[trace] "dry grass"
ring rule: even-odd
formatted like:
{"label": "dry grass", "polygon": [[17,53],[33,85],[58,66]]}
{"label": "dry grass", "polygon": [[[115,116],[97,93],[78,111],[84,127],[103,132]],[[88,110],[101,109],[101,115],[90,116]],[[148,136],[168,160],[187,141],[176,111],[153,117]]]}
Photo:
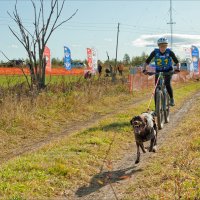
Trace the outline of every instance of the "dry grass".
{"label": "dry grass", "polygon": [[[0,147],[0,159],[6,154],[8,154],[29,143],[29,142],[38,141],[52,134],[58,134],[63,130],[67,128],[70,124],[83,122],[89,120],[94,116],[99,116],[111,112],[123,102],[130,102],[134,97],[127,92],[127,85],[119,83],[114,85],[105,80],[103,81],[82,81],[70,84],[62,82],[55,87],[55,85],[49,85],[48,91],[43,91],[36,97],[28,95],[24,87],[23,90],[16,88],[2,93],[2,98],[0,104],[0,140],[2,145]],[[138,93],[138,97],[142,95],[142,93]]]}
{"label": "dry grass", "polygon": [[130,185],[125,192],[126,194],[124,200],[133,200],[131,199],[140,200],[152,199],[159,200],[175,200],[173,199],[182,200],[196,200],[200,199],[200,135],[199,137],[200,132],[199,128],[200,120],[200,99],[196,99],[196,103],[191,110],[177,128],[171,133],[166,141],[164,146],[160,149],[156,157],[151,158],[151,163],[144,169],[143,173],[138,175],[137,181]]}
{"label": "dry grass", "polygon": [[[137,106],[133,106],[131,110],[123,110],[123,107],[121,113],[103,120],[93,127],[84,131],[72,134],[61,141],[55,141],[36,152],[12,160],[1,166],[0,173],[0,197],[14,199],[29,199],[33,198],[44,199],[63,197],[65,191],[69,191],[73,188],[82,184],[90,181],[91,175],[97,174],[104,163],[105,155],[109,152],[107,160],[118,160],[122,155],[123,151],[132,140],[131,128],[129,122],[131,116],[142,112],[148,103],[148,99],[144,103],[138,102]],[[5,99],[1,105],[1,129],[0,136],[5,145],[0,148],[2,156],[7,151],[11,151],[17,147],[32,141],[37,141],[41,138],[45,138],[49,134],[53,132],[59,133],[65,126],[73,121],[78,122],[88,119],[95,113],[99,115],[105,114],[118,109],[118,106],[127,104],[139,97],[143,96],[143,93],[136,93],[138,97],[134,97],[127,92],[127,86],[120,83],[113,85],[95,81],[94,85],[87,81],[80,89],[78,86],[76,92],[72,89],[63,93],[59,88],[57,93],[51,92],[42,92],[36,99],[31,100],[23,95],[23,101],[18,99],[7,97],[7,104]],[[177,108],[189,96],[194,92],[200,89],[198,84],[192,82],[176,88]],[[162,164],[155,167],[158,174],[162,171]],[[61,86],[62,90],[66,87]],[[77,86],[71,85],[72,88]]]}

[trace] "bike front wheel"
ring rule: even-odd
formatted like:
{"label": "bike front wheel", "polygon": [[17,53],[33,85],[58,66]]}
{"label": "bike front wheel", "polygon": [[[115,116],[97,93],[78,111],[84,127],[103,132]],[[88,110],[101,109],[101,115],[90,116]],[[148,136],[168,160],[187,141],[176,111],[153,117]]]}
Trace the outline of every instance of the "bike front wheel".
{"label": "bike front wheel", "polygon": [[168,123],[169,121],[170,106],[170,101],[168,93],[165,93],[165,104],[164,113],[165,123]]}
{"label": "bike front wheel", "polygon": [[156,92],[156,108],[157,122],[158,128],[159,130],[163,128],[164,124],[164,116],[163,101],[164,99],[162,91],[160,91],[160,90]]}

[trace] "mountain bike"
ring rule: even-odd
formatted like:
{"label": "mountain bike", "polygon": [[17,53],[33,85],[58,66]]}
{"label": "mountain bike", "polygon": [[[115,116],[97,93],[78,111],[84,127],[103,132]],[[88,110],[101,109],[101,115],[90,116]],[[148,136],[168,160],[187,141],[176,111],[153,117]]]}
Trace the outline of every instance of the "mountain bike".
{"label": "mountain bike", "polygon": [[158,76],[157,82],[155,88],[155,93],[154,91],[155,97],[155,109],[157,120],[158,129],[162,129],[164,125],[164,123],[168,123],[169,122],[170,104],[170,100],[166,87],[165,88],[164,77],[166,75],[173,75],[174,73],[174,71],[169,71],[171,72],[149,72],[146,74],[150,75],[154,75]]}

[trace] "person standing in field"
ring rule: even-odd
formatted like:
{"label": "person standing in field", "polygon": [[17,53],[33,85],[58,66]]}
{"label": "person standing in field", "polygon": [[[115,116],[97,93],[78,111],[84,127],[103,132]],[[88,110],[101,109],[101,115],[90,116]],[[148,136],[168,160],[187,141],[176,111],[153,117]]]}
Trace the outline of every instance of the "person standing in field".
{"label": "person standing in field", "polygon": [[121,75],[123,75],[123,71],[124,67],[122,63],[119,63],[118,67],[119,75],[123,76]]}
{"label": "person standing in field", "polygon": [[99,60],[98,62],[98,74],[100,79],[102,72],[102,66]]}

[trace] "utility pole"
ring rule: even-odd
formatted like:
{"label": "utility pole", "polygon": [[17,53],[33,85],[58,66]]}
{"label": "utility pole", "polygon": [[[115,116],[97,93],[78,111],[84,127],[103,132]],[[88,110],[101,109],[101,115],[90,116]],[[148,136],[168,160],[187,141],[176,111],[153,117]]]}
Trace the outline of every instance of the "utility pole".
{"label": "utility pole", "polygon": [[117,71],[117,58],[118,50],[118,46],[119,32],[119,27],[120,23],[118,23],[117,36],[116,50],[116,54],[115,63],[115,74]]}
{"label": "utility pole", "polygon": [[170,24],[171,36],[171,48],[172,50],[173,42],[173,24],[175,24],[175,22],[173,22],[172,17],[172,0],[170,0],[170,22],[166,24]]}

